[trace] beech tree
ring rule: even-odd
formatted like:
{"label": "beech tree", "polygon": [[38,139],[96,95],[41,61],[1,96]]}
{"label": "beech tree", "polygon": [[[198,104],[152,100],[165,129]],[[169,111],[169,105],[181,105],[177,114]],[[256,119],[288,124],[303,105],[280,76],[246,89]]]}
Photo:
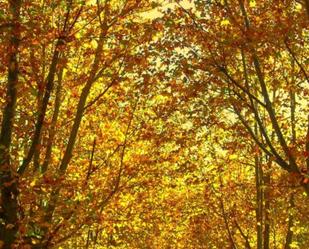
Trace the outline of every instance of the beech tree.
{"label": "beech tree", "polygon": [[[1,4],[3,9],[1,31],[4,35],[2,39],[2,59],[4,63],[1,78],[4,79],[4,74],[7,70],[6,96],[3,100],[3,109],[1,135],[1,214],[0,241],[3,248],[27,246],[35,248],[46,248],[52,246],[55,235],[62,229],[65,233],[65,226],[62,221],[72,223],[80,211],[68,210],[60,213],[63,203],[63,194],[71,190],[62,188],[71,182],[74,170],[68,173],[67,169],[72,160],[76,143],[80,143],[79,131],[81,126],[88,130],[82,122],[83,117],[89,112],[94,105],[98,106],[109,89],[129,80],[128,73],[137,69],[133,63],[146,63],[146,55],[142,59],[138,46],[146,43],[152,38],[152,31],[149,25],[138,21],[137,14],[153,8],[152,2],[146,1],[46,1],[41,2],[9,1]],[[93,206],[94,209],[103,208],[118,188],[122,168],[117,174],[108,176],[110,183],[105,196]],[[94,154],[98,148],[95,136],[91,138],[84,133],[86,137],[85,144],[90,138],[92,146],[87,178],[87,182],[94,171],[93,161]],[[126,138],[114,150],[123,160],[126,144]],[[131,120],[122,125],[129,127],[124,136],[129,132]],[[79,194],[78,189],[72,189],[73,196]],[[71,225],[70,230],[78,229],[79,225]],[[60,241],[70,236],[69,232]],[[84,182],[85,189],[89,183]],[[78,161],[85,157],[81,155]]]}
{"label": "beech tree", "polygon": [[[277,4],[267,1],[258,2],[252,1],[194,1],[195,5],[190,9],[184,7],[181,2],[177,2],[179,7],[175,12],[168,11],[164,21],[168,25],[159,47],[166,56],[163,60],[167,65],[172,60],[178,67],[173,66],[169,72],[168,78],[178,77],[182,79],[184,87],[189,91],[193,91],[196,104],[202,104],[199,119],[203,118],[207,120],[198,123],[214,124],[218,127],[235,130],[235,136],[245,137],[249,136],[254,143],[251,148],[256,180],[256,200],[257,248],[269,248],[269,212],[270,208],[269,191],[272,168],[276,165],[290,173],[285,176],[286,184],[299,188],[301,185],[308,195],[308,173],[307,160],[308,128],[307,103],[308,80],[306,66],[306,39],[308,19],[306,12],[305,3],[290,2]],[[290,216],[286,238],[286,248],[290,247],[292,234],[290,230],[292,219]],[[232,248],[237,248],[237,243],[234,239],[226,219],[226,227]],[[232,151],[239,146],[237,140],[222,146]],[[224,209],[224,203],[219,200],[221,207],[222,215],[226,216]],[[245,247],[251,246],[244,233]],[[291,193],[290,206],[294,207],[293,198]],[[213,115],[214,109],[221,115]],[[242,233],[237,224],[235,229]]]}
{"label": "beech tree", "polygon": [[[257,146],[282,168],[303,178],[302,185],[308,191],[306,176],[306,155],[307,142],[297,146],[290,143],[286,133],[282,128],[284,124],[280,122],[284,117],[286,110],[280,110],[276,102],[288,101],[290,94],[296,95],[300,102],[291,101],[293,110],[291,114],[295,120],[295,107],[304,111],[308,87],[308,76],[301,58],[306,58],[306,49],[299,49],[304,43],[305,38],[303,33],[307,23],[306,13],[298,9],[299,4],[292,2],[276,6],[267,13],[260,11],[260,8],[266,8],[272,4],[268,1],[261,3],[240,1],[235,3],[226,1],[209,4],[198,1],[196,7],[196,14],[191,10],[186,10],[180,7],[181,15],[190,23],[176,27],[187,33],[187,39],[178,42],[174,45],[190,49],[190,57],[194,62],[180,61],[183,73],[199,83],[203,80],[217,84],[223,90],[218,97],[226,99],[225,103],[230,105],[240,120],[251,135]],[[306,141],[308,122],[301,114],[298,127],[299,141]],[[261,138],[257,137],[249,120],[249,114],[253,115],[253,119],[257,122],[258,130],[261,134]],[[274,21],[267,23],[263,22],[265,15],[269,16],[270,12]],[[210,74],[207,78],[200,79],[203,72]],[[270,124],[271,129],[262,121],[265,117]],[[270,139],[272,130],[276,138],[275,142]],[[283,71],[290,70],[289,76],[284,75]],[[286,16],[280,16],[281,12],[287,13]],[[197,80],[193,77],[198,74]],[[281,99],[276,95],[280,94]],[[293,126],[297,125],[293,121]]]}

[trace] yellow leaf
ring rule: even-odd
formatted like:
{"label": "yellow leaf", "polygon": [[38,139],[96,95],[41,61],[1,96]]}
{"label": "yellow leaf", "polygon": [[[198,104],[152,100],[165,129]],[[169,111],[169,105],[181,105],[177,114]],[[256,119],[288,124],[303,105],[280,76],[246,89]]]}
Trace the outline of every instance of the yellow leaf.
{"label": "yellow leaf", "polygon": [[231,154],[233,155],[229,155],[229,159],[232,160],[237,159],[239,157],[235,154]]}
{"label": "yellow leaf", "polygon": [[36,180],[33,180],[30,184],[31,187],[34,187],[36,183]]}
{"label": "yellow leaf", "polygon": [[256,7],[256,1],[255,0],[251,0],[249,3],[249,6],[252,8]]}
{"label": "yellow leaf", "polygon": [[78,32],[79,33],[75,34],[75,36],[78,40],[79,39],[81,38],[81,34]]}
{"label": "yellow leaf", "polygon": [[94,40],[93,39],[90,43],[92,48],[96,48],[97,46],[97,42]]}
{"label": "yellow leaf", "polygon": [[225,19],[221,21],[220,24],[222,26],[226,26],[230,24],[229,20],[227,19]]}
{"label": "yellow leaf", "polygon": [[295,9],[298,13],[299,12],[302,10],[302,5],[298,3],[295,5]]}

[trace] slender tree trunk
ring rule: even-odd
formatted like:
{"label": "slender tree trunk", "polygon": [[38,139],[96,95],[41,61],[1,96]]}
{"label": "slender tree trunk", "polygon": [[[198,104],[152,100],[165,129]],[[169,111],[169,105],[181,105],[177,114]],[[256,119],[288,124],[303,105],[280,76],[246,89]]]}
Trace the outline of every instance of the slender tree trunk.
{"label": "slender tree trunk", "polygon": [[54,52],[49,71],[49,73],[47,77],[47,82],[45,88],[45,92],[42,101],[41,105],[41,109],[38,110],[38,117],[36,122],[34,134],[33,136],[31,145],[29,149],[28,153],[24,159],[23,162],[18,170],[18,174],[23,174],[30,163],[37,149],[37,145],[39,144],[42,130],[44,123],[46,113],[50,97],[54,87],[54,80],[57,69],[57,65],[59,60],[60,54],[60,52],[59,47],[64,44],[66,44],[64,40],[59,38],[57,41]]}
{"label": "slender tree trunk", "polygon": [[[272,159],[267,156],[266,157],[267,164],[267,168],[263,174],[263,179],[264,189],[263,194],[264,200],[264,230],[263,239],[264,239],[263,243],[264,249],[269,249],[270,247],[270,229],[271,231],[270,222],[271,222],[270,217],[270,191],[271,175]],[[273,92],[272,101],[275,102],[276,96],[276,90],[273,90]],[[273,143],[275,135],[273,131],[271,134],[271,143],[272,141]]]}
{"label": "slender tree trunk", "polygon": [[269,164],[267,171],[268,172],[264,172],[264,188],[265,186],[264,195],[264,237],[264,249],[269,249],[270,243],[270,189],[271,175],[270,170],[271,166],[271,162],[267,163]]}
{"label": "slender tree trunk", "polygon": [[91,243],[90,239],[90,235],[92,231],[89,227],[87,234],[87,238],[86,242],[85,249],[89,249],[90,243]]}
{"label": "slender tree trunk", "polygon": [[78,134],[79,127],[82,119],[85,105],[92,86],[95,80],[95,77],[98,70],[99,69],[100,57],[102,53],[103,49],[103,45],[105,37],[107,31],[107,27],[106,30],[102,30],[100,35],[100,39],[99,39],[95,57],[89,77],[84,87],[83,87],[81,95],[79,99],[73,125],[70,134],[69,138],[64,155],[59,168],[60,174],[65,174],[67,168],[71,160],[72,155],[75,144],[76,138]]}
{"label": "slender tree trunk", "polygon": [[307,13],[308,18],[309,20],[309,0],[303,0],[305,1],[305,5]]}
{"label": "slender tree trunk", "polygon": [[55,135],[56,135],[56,127],[60,110],[61,102],[62,79],[63,75],[63,67],[61,67],[60,71],[57,76],[57,86],[55,99],[53,116],[52,118],[51,125],[49,131],[49,136],[47,142],[47,146],[45,154],[45,156],[43,164],[41,168],[41,172],[44,174],[48,168],[50,161],[52,153],[52,149]]}
{"label": "slender tree trunk", "polygon": [[288,218],[288,224],[286,238],[285,245],[284,249],[291,249],[290,243],[291,245],[293,238],[293,233],[292,229],[294,221],[293,220],[293,209],[295,205],[294,202],[294,194],[292,193],[289,199]]}
{"label": "slender tree trunk", "polygon": [[[40,156],[41,148],[40,150],[41,142],[41,137],[42,139],[41,133],[38,140],[38,142],[37,147],[34,153],[33,160],[33,169],[35,173],[39,168],[40,164]],[[42,105],[43,94],[42,91],[39,91],[37,99],[37,110],[39,111],[41,109]]]}
{"label": "slender tree trunk", "polygon": [[9,54],[8,74],[6,104],[3,113],[3,118],[1,127],[0,142],[0,187],[1,191],[0,208],[0,241],[2,245],[2,249],[10,249],[16,239],[16,234],[18,230],[18,209],[17,194],[18,196],[17,178],[11,163],[10,160],[10,153],[12,136],[13,122],[14,122],[17,96],[18,74],[18,54],[20,30],[19,23],[20,18],[21,0],[11,1],[9,1],[10,5],[10,10],[12,17],[12,21],[13,25],[11,29],[11,35],[8,48]]}
{"label": "slender tree trunk", "polygon": [[[291,249],[290,244],[292,243],[293,235],[293,231],[291,230],[293,226],[293,209],[295,205],[294,202],[294,193],[292,193],[289,199],[288,216],[288,224],[286,238],[285,245],[284,249]],[[296,120],[295,119],[296,103],[295,92],[292,90],[290,90],[290,108],[291,116],[290,120],[291,124],[291,141],[294,146],[296,142],[296,133],[295,124]],[[292,60],[292,66],[294,70],[294,60]],[[294,77],[292,77],[292,85],[294,82]]]}
{"label": "slender tree trunk", "polygon": [[245,249],[251,249],[250,241],[248,235],[245,234],[241,227],[238,223],[236,219],[235,221],[235,224],[244,240],[245,240]]}
{"label": "slender tree trunk", "polygon": [[226,213],[223,200],[221,196],[219,198],[221,213],[222,211],[222,215],[226,229],[227,233],[230,243],[231,248],[233,249],[237,249],[237,246],[233,237],[232,231],[231,230],[229,226],[228,218]]}
{"label": "slender tree trunk", "polygon": [[[263,221],[263,202],[262,183],[262,170],[260,164],[260,158],[257,154],[254,159],[255,161],[255,171],[256,191],[256,222],[257,242],[257,249],[262,249],[263,247],[263,225],[262,227]],[[257,125],[255,125],[255,132],[257,135],[258,131]]]}

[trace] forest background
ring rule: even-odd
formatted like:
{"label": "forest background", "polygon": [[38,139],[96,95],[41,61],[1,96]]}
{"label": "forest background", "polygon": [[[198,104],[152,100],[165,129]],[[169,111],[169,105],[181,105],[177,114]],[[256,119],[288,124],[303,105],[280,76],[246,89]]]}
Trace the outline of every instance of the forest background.
{"label": "forest background", "polygon": [[0,190],[0,248],[6,249],[81,248],[210,249],[214,248],[309,249],[309,76],[308,70],[309,0],[197,0],[193,1],[99,0],[0,0]]}

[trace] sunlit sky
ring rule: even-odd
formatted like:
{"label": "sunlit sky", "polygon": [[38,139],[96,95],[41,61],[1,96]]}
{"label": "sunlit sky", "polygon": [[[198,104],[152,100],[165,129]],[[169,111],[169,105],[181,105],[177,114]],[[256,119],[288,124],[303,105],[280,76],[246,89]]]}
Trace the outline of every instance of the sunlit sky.
{"label": "sunlit sky", "polygon": [[[161,11],[164,10],[169,9],[167,8],[173,9],[177,4],[175,0],[158,0],[161,6],[146,13],[145,13],[143,17],[149,19],[151,19],[156,18],[162,16],[162,15]],[[194,6],[194,4],[192,0],[182,0],[178,2],[182,7],[187,9],[195,7]],[[98,0],[91,0],[87,1],[88,4],[95,5],[97,1]]]}
{"label": "sunlit sky", "polygon": [[[164,10],[169,8],[172,9],[178,4],[174,2],[176,1],[170,0],[160,0],[162,1],[157,1],[159,2],[163,5],[161,6],[163,7],[155,9],[147,13],[147,18],[151,18],[150,19],[154,18],[159,17],[162,15],[161,10]],[[187,9],[195,7],[194,6],[194,4],[192,0],[184,0],[180,1],[181,6]]]}

